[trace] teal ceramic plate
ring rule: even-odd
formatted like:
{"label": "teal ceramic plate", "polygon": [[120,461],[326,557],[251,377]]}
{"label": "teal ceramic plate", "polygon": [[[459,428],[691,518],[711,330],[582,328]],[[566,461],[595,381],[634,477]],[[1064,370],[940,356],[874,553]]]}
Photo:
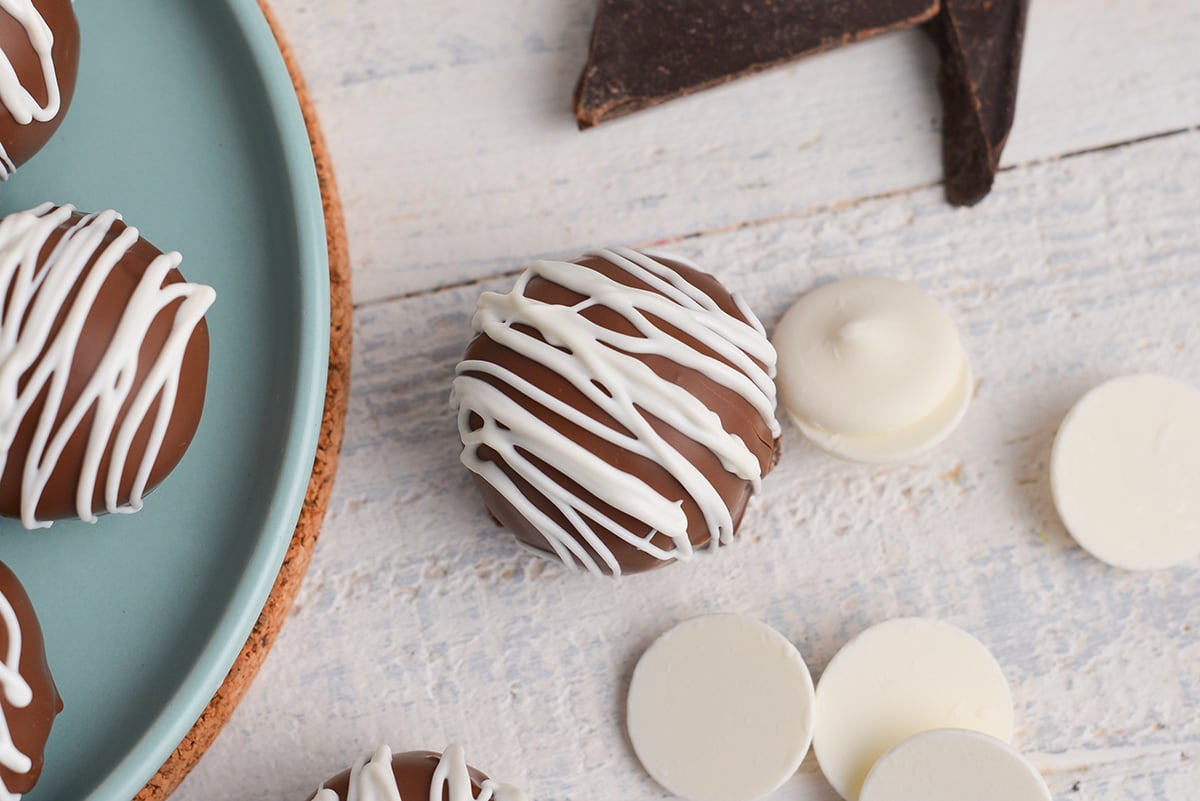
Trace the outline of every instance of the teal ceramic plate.
{"label": "teal ceramic plate", "polygon": [[66,704],[50,735],[43,777],[26,801],[128,801],[169,755],[202,711],[243,644],[278,572],[301,507],[319,433],[328,353],[328,269],[321,202],[307,135],[294,92],[269,28],[252,0],[77,0],[82,36],[82,65],[74,104],[55,140],[0,189],[0,213],[54,200],[93,210],[116,208],[158,247],[182,251],[186,277],[215,286],[219,298],[208,316],[212,347],[209,392],[199,433],[182,463],[136,515],[104,518],[96,526],[61,522],[48,531],[26,532],[11,521],[0,521],[0,555],[24,582],[43,622],[50,664]]}

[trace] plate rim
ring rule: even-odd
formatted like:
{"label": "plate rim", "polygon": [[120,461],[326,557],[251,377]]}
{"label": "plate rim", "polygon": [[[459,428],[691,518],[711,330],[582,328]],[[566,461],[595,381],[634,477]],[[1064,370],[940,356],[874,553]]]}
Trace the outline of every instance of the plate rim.
{"label": "plate rim", "polygon": [[276,476],[275,491],[266,507],[266,521],[232,594],[223,599],[226,606],[197,659],[133,746],[85,796],[85,801],[125,801],[135,797],[166,761],[198,720],[234,663],[263,608],[284,559],[304,503],[323,418],[329,354],[330,320],[329,264],[323,203],[311,143],[295,89],[274,35],[256,0],[224,0],[224,5],[261,82],[268,120],[272,120],[284,167],[290,217],[296,221],[296,256],[300,275],[313,273],[308,280],[298,282],[299,316],[305,323],[298,332],[295,386],[309,390],[293,394],[281,463],[292,467]]}

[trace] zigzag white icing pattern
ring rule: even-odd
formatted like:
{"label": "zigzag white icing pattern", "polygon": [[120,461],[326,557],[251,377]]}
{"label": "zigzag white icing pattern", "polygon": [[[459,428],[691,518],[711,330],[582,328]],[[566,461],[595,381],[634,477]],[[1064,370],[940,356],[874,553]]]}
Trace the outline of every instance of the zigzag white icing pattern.
{"label": "zigzag white icing pattern", "polygon": [[[108,246],[103,240],[120,216],[112,210],[85,216],[73,223],[48,254],[42,253],[55,230],[71,219],[74,207],[45,204],[32,210],[9,215],[0,221],[0,299],[8,298],[0,312],[0,474],[5,470],[14,439],[39,395],[46,391],[46,400],[21,472],[21,521],[27,529],[50,526],[35,519],[37,505],[65,447],[89,412],[94,412],[76,494],[76,513],[84,521],[95,522],[92,504],[105,451],[111,446],[104,497],[108,513],[137,512],[174,408],[182,362],[190,336],[216,297],[212,287],[183,282],[163,286],[163,281],[183,260],[176,251],[158,256],[144,272],[97,367],[60,424],[55,423],[66,402],[67,381],[85,323],[106,280],[138,238],[138,230],[127,226]],[[120,413],[134,386],[140,351],[153,321],[176,301],[170,333],[124,416]],[[135,434],[146,423],[157,400],[149,441],[137,471],[127,506],[118,501],[119,485]],[[56,332],[52,328],[62,314],[62,324]]]}
{"label": "zigzag white icing pattern", "polygon": [[[6,597],[0,593],[0,623],[4,626],[7,636],[7,649],[0,664],[0,690],[8,704],[16,708],[24,708],[32,702],[32,689],[20,672],[20,660],[22,645],[22,634],[16,612]],[[16,747],[4,712],[0,707],[0,765],[12,772],[20,774],[28,773],[32,768],[32,759]],[[0,801],[19,801],[21,795],[11,792],[0,780]]]}
{"label": "zigzag white icing pattern", "polygon": [[330,789],[324,788],[319,790],[313,801],[443,801],[444,797],[451,801],[525,801],[524,795],[514,787],[490,780],[482,782],[479,796],[474,796],[464,751],[460,745],[450,745],[443,753],[435,770],[427,799],[402,799],[391,767],[393,759],[392,753],[387,746],[381,746],[371,756],[360,759],[351,769],[347,796],[343,799]]}
{"label": "zigzag white icing pattern", "polygon": [[[25,30],[31,45],[38,57],[47,94],[46,105],[39,104],[27,87],[23,86],[10,59],[5,52],[0,51],[0,102],[18,124],[27,125],[34,121],[44,122],[52,119],[59,113],[61,104],[61,92],[54,63],[52,59],[53,34],[48,24],[31,0],[0,0],[0,11],[6,13]],[[16,168],[1,144],[0,147],[0,180],[6,179]]]}
{"label": "zigzag white icing pattern", "polygon": [[[488,376],[595,435],[663,466],[696,502],[706,522],[712,548],[732,541],[735,522],[718,490],[687,458],[655,431],[645,415],[654,415],[685,437],[706,446],[727,470],[758,489],[762,475],[759,461],[741,437],[725,430],[718,414],[684,388],[655,373],[640,357],[654,354],[701,373],[740,396],[759,413],[775,438],[781,431],[775,418],[774,351],[760,322],[737,296],[733,296],[743,319],[722,310],[716,301],[654,255],[617,247],[585,254],[603,259],[653,289],[630,288],[586,266],[570,262],[540,261],[525,270],[509,294],[483,293],[473,323],[476,331],[559,374],[625,429],[618,430],[569,405],[500,364],[475,358],[459,363],[451,398],[457,404],[463,463],[492,486],[545,536],[563,563],[604,573],[588,549],[598,555],[609,573],[620,575],[620,563],[587,523],[591,520],[660,560],[686,559],[694,555],[681,499],[660,494],[642,478],[613,465],[574,442],[480,376]],[[521,451],[568,476],[601,501],[650,526],[651,536],[635,534],[553,480]],[[479,457],[480,448],[492,448],[508,468],[544,496],[571,524],[567,529],[536,507],[500,465]],[[539,276],[586,298],[573,306],[552,305],[526,296],[528,283]],[[601,305],[626,319],[641,336],[622,334],[588,320],[581,312]],[[707,347],[720,358],[699,351],[655,323],[656,318]],[[654,533],[667,534],[673,545],[666,549],[649,542]],[[517,329],[518,324],[538,331],[544,342]],[[473,414],[483,425],[472,431]],[[672,255],[670,260],[700,269]]]}

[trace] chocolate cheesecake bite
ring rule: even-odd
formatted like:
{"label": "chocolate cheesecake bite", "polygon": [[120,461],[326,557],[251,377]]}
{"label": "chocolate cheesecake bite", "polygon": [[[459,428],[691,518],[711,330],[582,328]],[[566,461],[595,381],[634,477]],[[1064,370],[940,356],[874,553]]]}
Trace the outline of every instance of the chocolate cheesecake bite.
{"label": "chocolate cheesecake bite", "polygon": [[471,471],[492,515],[523,543],[570,566],[605,575],[645,571],[731,542],[750,498],[779,457],[779,427],[775,417],[775,352],[753,312],[714,278],[679,257],[615,248],[594,251],[575,261],[540,261],[527,268],[509,294],[483,293],[473,322],[477,332],[458,367],[453,389],[463,447],[462,461]]}
{"label": "chocolate cheesecake bite", "polygon": [[373,753],[361,759],[352,767],[326,781],[309,801],[349,801],[353,799],[379,799],[383,801],[426,801],[438,797],[446,801],[525,801],[524,795],[514,787],[491,780],[481,772],[467,765],[463,749],[453,744],[441,754],[430,751],[414,751],[393,755],[388,747],[382,746]]}
{"label": "chocolate cheesecake bite", "polygon": [[79,29],[71,0],[0,0],[0,179],[5,179],[44,146],[60,125],[73,97],[78,68],[80,40]]}
{"label": "chocolate cheesecake bite", "polygon": [[7,566],[0,562],[0,660],[0,731],[7,732],[7,737],[0,738],[0,798],[16,798],[32,789],[42,773],[44,748],[55,717],[62,709],[63,705],[47,664],[41,629],[29,598],[19,581]]}
{"label": "chocolate cheesecake bite", "polygon": [[82,215],[71,206],[44,205],[0,219],[0,295],[5,299],[0,325],[0,516],[19,517],[26,528],[47,527],[52,520],[75,517],[94,523],[97,513],[135,512],[141,508],[143,495],[153,489],[180,461],[198,426],[205,396],[209,350],[208,333],[203,317],[216,295],[210,287],[186,282],[179,272],[180,254],[159,252],[113,211]]}

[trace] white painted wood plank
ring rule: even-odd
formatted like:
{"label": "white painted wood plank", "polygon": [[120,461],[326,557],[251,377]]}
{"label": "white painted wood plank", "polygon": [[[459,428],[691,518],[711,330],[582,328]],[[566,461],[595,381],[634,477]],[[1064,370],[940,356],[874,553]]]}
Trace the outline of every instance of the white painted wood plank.
{"label": "white painted wood plank", "polygon": [[[615,582],[572,573],[524,554],[490,522],[458,457],[459,444],[446,397],[454,366],[465,346],[478,287],[454,289],[359,310],[347,444],[330,517],[294,614],[235,717],[177,796],[181,801],[220,798],[303,800],[318,781],[381,740],[400,750],[464,741],[475,765],[525,786],[534,799],[652,799],[666,797],[640,770],[624,739],[620,708],[633,661],[656,635],[680,619],[715,610],[760,616],[795,641],[817,676],[845,640],[875,622],[901,615],[928,615],[966,627],[994,649],[1015,691],[1019,744],[1047,774],[1057,797],[1101,801],[1191,798],[1200,782],[1200,630],[1200,564],[1146,576],[1109,569],[1074,546],[1054,514],[1047,487],[1046,458],[1058,422],[1074,400],[1097,381],[1130,371],[1163,371],[1200,383],[1200,132],[1013,171],[987,206],[969,212],[948,209],[936,188],[676,243],[748,298],[770,327],[798,293],[827,278],[874,271],[917,281],[945,302],[962,329],[980,384],[965,426],[925,464],[886,470],[840,463],[810,448],[785,423],[785,457],[745,519],[742,541],[710,558]],[[774,801],[834,801],[811,759]]]}
{"label": "white painted wood plank", "polygon": [[[605,243],[641,243],[848,201],[941,180],[934,48],[919,31],[886,36],[704,93],[580,134],[575,130],[569,104],[573,85],[584,61],[594,0],[444,0],[440,2],[278,0],[274,3],[310,77],[344,190],[355,265],[355,298],[363,303],[504,272],[534,254],[561,254]],[[1019,163],[1200,124],[1200,5],[1192,0],[1045,0],[1033,3],[1016,128],[1005,162]]]}

